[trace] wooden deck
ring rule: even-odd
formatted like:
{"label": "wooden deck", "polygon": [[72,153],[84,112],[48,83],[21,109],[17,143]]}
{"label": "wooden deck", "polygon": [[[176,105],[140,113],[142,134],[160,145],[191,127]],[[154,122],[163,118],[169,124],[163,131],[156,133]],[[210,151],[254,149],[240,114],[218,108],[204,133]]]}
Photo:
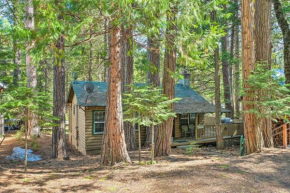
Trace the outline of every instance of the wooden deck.
{"label": "wooden deck", "polygon": [[[183,146],[190,145],[195,145],[193,144],[200,145],[210,143],[214,143],[216,142],[216,138],[196,139],[198,140],[191,138],[178,138],[180,139],[175,139],[173,143],[172,142],[171,147]],[[242,137],[240,136],[242,135],[237,135],[235,136],[224,136],[224,140],[238,138]]]}

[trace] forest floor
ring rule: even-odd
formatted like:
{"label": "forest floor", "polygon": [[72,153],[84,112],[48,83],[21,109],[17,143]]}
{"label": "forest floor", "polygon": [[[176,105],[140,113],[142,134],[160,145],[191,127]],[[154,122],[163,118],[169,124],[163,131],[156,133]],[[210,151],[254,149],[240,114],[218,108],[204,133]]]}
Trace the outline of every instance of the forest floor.
{"label": "forest floor", "polygon": [[[51,159],[51,136],[45,133],[39,140],[41,148],[33,153],[42,155],[42,161],[28,163],[28,171],[25,175],[23,171],[23,162],[6,160],[5,157],[11,154],[13,147],[19,146],[23,146],[23,142],[18,141],[13,135],[9,134],[0,147],[0,193],[6,193],[25,192],[29,193],[36,192],[50,192],[54,193],[63,192],[144,192],[157,193],[161,192],[172,193],[198,192],[202,193],[223,192],[261,192],[266,193],[270,192],[279,193],[283,193],[290,192],[290,150],[276,149],[267,149],[260,153],[242,157],[238,156],[239,152],[237,147],[230,148],[222,151],[218,151],[213,147],[201,148],[191,154],[187,154],[184,150],[174,149],[170,157],[164,157],[157,159],[157,164],[154,165],[138,164],[138,152],[129,152],[133,162],[131,165],[122,164],[112,167],[103,167],[99,165],[100,156],[83,156],[70,148],[69,153],[71,159],[68,161]],[[149,160],[149,153],[146,149],[142,149],[142,156],[143,163]]]}

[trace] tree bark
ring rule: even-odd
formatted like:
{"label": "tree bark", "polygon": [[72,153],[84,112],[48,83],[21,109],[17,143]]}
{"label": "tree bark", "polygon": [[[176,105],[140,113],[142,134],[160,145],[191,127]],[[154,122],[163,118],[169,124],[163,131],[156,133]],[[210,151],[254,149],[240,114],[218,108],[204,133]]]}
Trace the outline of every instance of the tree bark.
{"label": "tree bark", "polygon": [[290,31],[289,24],[282,10],[282,5],[280,1],[281,0],[273,0],[274,8],[277,20],[283,35],[284,49],[284,68],[286,80],[286,83],[289,84],[290,82]]}
{"label": "tree bark", "polygon": [[122,64],[121,41],[121,30],[114,26],[111,30],[110,53],[110,61],[111,63],[109,71],[108,83],[107,96],[107,100],[105,120],[105,127],[103,137],[101,157],[101,164],[106,165],[113,165],[120,162],[131,162],[130,158],[127,151],[124,133],[123,123],[122,102]]}
{"label": "tree bark", "polygon": [[155,68],[153,71],[149,70],[147,74],[147,78],[149,83],[157,87],[161,86],[160,85],[160,74],[159,76],[160,68],[160,52],[159,54],[160,43],[159,43],[157,38],[152,38],[148,37],[147,48],[148,46],[147,53],[147,58],[149,65],[153,66]]}
{"label": "tree bark", "polygon": [[254,108],[254,104],[253,104],[255,100],[253,95],[254,95],[253,91],[249,90],[250,86],[247,83],[248,78],[255,66],[255,54],[254,31],[254,4],[253,0],[243,0],[242,3],[242,20],[241,18],[242,24],[242,60],[243,82],[243,86],[245,94],[243,98],[244,121],[244,129],[246,144],[246,150],[248,154],[255,152],[260,151],[260,136],[258,132],[257,125],[257,119],[256,115],[252,113],[246,112],[247,111]]}
{"label": "tree bark", "polygon": [[[256,0],[255,3],[255,55],[256,63],[264,64],[265,71],[271,69],[271,0]],[[274,146],[272,133],[271,122],[271,118],[264,118],[258,119],[260,128],[259,126],[258,130],[263,138],[263,142],[261,145],[268,148]],[[259,92],[259,95],[269,95],[269,93]],[[262,96],[258,96],[258,101],[260,97]]]}
{"label": "tree bark", "polygon": [[[235,110],[236,114],[235,116],[236,118],[240,118],[240,102],[239,104],[240,96],[240,60],[239,62],[240,58],[239,53],[240,53],[239,46],[239,26],[237,23],[235,26],[235,61],[235,71],[234,76],[235,74]],[[239,13],[239,9],[238,0],[235,0],[236,3],[238,8],[237,7],[236,16],[236,20],[240,19],[239,18],[238,13]]]}
{"label": "tree bark", "polygon": [[[176,20],[177,8],[175,7],[169,10],[167,14],[167,18],[168,24],[167,24],[165,49],[164,60],[164,64],[163,87],[163,91],[164,95],[168,97],[169,99],[173,99],[175,95],[175,80],[171,77],[171,73],[175,73],[176,69],[176,47],[175,45],[177,29],[176,24]],[[155,156],[163,156],[171,154],[171,142],[173,126],[173,117],[169,117],[167,121],[163,122],[158,128],[156,134]],[[173,110],[175,105],[172,103],[170,108]]]}
{"label": "tree bark", "polygon": [[[160,74],[159,76],[160,68],[160,55],[159,51],[160,45],[157,38],[152,38],[148,37],[147,44],[148,49],[147,50],[147,58],[149,65],[154,67],[154,69],[153,71],[149,70],[147,74],[147,79],[148,83],[158,87],[160,86]],[[151,133],[152,129],[150,127],[146,127],[146,140],[144,145],[147,147],[149,147],[151,143]],[[157,130],[157,126],[155,129],[155,133]]]}
{"label": "tree bark", "polygon": [[[104,36],[104,50],[106,54],[107,52],[105,60],[110,57],[110,49],[108,48],[110,45],[110,39],[109,30],[108,21],[109,20],[105,19],[104,24],[105,35]],[[108,80],[109,73],[109,69],[107,65],[107,62],[105,62],[104,65],[104,81],[107,82]]]}
{"label": "tree bark", "polygon": [[[36,65],[33,64],[33,60],[31,55],[30,54],[31,50],[34,48],[35,44],[34,40],[30,40],[30,41],[26,46],[26,67],[27,83],[27,87],[32,88],[36,91],[37,81],[37,70]],[[33,1],[31,0],[26,0],[26,8],[25,6],[26,12],[26,17],[25,26],[28,30],[32,31],[35,30],[34,14],[34,10]],[[31,116],[31,118],[28,122],[28,135],[33,135],[40,136],[40,128],[38,125],[38,123],[36,115],[35,115],[30,112],[27,113]]]}
{"label": "tree bark", "polygon": [[[66,149],[66,144],[65,121],[65,113],[66,109],[65,94],[64,95],[65,89],[65,63],[63,55],[64,55],[64,37],[63,32],[61,35],[60,33],[55,46],[56,48],[56,53],[55,64],[53,68],[53,116],[58,118],[60,120],[55,120],[56,126],[53,127],[52,150],[52,157],[57,158],[61,158],[66,160],[69,159]],[[58,20],[62,21],[62,15],[58,15]],[[58,4],[58,0],[56,0],[55,3]]]}
{"label": "tree bark", "polygon": [[[128,29],[124,31],[123,36],[123,55],[123,66],[123,92],[131,92],[131,87],[126,86],[128,85],[132,85],[133,83],[133,62],[134,64],[132,51],[133,49],[133,38],[132,29]],[[124,123],[124,127],[125,137],[127,148],[128,151],[135,150],[136,148],[136,138],[134,125],[132,123],[125,121]]]}
{"label": "tree bark", "polygon": [[[214,52],[215,68],[215,109],[215,122],[216,140],[216,146],[218,149],[222,149],[224,148],[224,144],[222,131],[221,122],[221,108],[220,89],[220,72],[219,53],[219,45],[217,45],[217,47]],[[217,20],[216,11],[214,11],[212,15],[213,15],[213,21],[217,22]]]}
{"label": "tree bark", "polygon": [[15,53],[14,61],[15,69],[14,67],[13,78],[13,82],[14,86],[18,86],[18,84],[20,77],[19,78],[20,74],[20,58],[21,60],[20,55],[21,57],[20,52],[20,51],[17,47],[16,43],[14,41],[14,55]]}
{"label": "tree bark", "polygon": [[231,88],[232,110],[233,108],[232,114],[232,118],[234,118],[235,107],[234,104],[234,93],[233,76],[233,71],[234,61],[233,63],[234,55],[234,48],[235,36],[236,32],[235,25],[236,25],[234,21],[232,23],[231,30],[231,34],[230,51],[230,60],[229,64],[230,62],[229,69],[229,77]]}
{"label": "tree bark", "polygon": [[[93,58],[93,42],[94,41],[90,40],[89,45],[89,61],[88,76],[88,81],[92,81],[93,80],[92,75]],[[92,35],[92,31],[90,28],[90,32]]]}
{"label": "tree bark", "polygon": [[[227,115],[232,118],[233,118],[233,105],[232,100],[233,102],[232,95],[232,85],[230,81],[230,72],[228,52],[228,31],[226,28],[226,34],[225,36],[221,38],[222,52],[222,69],[223,77],[224,95],[224,100],[226,109],[230,110],[232,112]],[[226,27],[227,26],[227,22],[225,22]]]}

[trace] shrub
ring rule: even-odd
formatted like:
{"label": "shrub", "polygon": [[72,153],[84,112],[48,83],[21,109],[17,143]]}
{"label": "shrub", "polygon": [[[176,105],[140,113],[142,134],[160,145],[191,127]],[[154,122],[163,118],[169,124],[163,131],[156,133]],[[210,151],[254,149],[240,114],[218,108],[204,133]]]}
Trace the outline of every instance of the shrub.
{"label": "shrub", "polygon": [[36,150],[40,149],[40,146],[38,142],[37,141],[38,137],[36,136],[32,136],[32,142],[31,140],[30,145],[32,150]]}

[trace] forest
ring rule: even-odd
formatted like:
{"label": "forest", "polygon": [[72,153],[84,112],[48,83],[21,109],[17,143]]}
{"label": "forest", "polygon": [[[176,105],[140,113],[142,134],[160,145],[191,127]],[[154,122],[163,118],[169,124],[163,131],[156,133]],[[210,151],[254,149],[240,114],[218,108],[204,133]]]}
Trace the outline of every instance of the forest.
{"label": "forest", "polygon": [[290,190],[289,176],[290,138],[290,0],[52,0],[0,0],[0,192],[286,192]]}

